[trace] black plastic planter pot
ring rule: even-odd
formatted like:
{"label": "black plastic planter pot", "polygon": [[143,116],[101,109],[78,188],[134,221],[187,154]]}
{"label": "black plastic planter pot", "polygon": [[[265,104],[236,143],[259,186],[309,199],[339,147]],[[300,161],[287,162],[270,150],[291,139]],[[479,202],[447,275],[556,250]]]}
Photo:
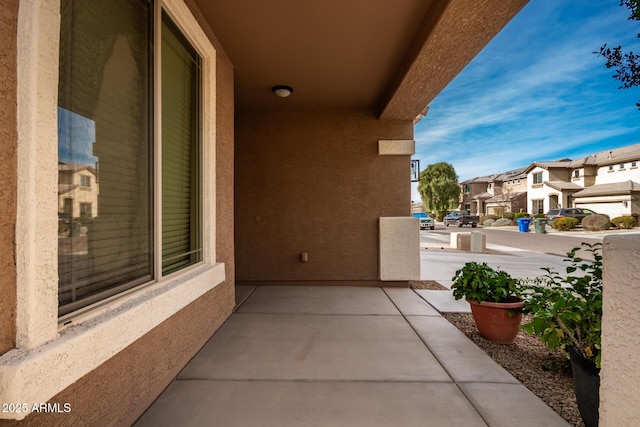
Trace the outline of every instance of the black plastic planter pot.
{"label": "black plastic planter pot", "polygon": [[600,383],[599,370],[592,361],[586,359],[572,348],[569,348],[570,359],[574,381],[574,386],[578,408],[586,427],[597,427],[599,420],[599,389]]}

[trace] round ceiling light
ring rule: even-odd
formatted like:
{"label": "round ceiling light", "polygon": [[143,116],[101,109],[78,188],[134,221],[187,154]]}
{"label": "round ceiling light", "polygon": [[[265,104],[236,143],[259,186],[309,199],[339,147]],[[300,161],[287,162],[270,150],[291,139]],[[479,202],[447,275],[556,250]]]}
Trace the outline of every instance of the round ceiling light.
{"label": "round ceiling light", "polygon": [[272,87],[272,91],[276,96],[284,98],[290,96],[293,91],[293,88],[289,86],[285,85],[277,85]]}

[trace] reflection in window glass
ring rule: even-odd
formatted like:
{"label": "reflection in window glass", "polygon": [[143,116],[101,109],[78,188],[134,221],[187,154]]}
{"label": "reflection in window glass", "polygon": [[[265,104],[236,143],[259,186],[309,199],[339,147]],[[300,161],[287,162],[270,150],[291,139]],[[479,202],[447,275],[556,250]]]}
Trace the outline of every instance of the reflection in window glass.
{"label": "reflection in window glass", "polygon": [[152,275],[152,251],[151,118],[150,98],[151,76],[151,11],[149,2],[137,0],[115,0],[107,2],[92,2],[77,0],[61,0],[60,70],[58,122],[59,183],[58,187],[59,287],[60,314],[66,313],[151,279]]}

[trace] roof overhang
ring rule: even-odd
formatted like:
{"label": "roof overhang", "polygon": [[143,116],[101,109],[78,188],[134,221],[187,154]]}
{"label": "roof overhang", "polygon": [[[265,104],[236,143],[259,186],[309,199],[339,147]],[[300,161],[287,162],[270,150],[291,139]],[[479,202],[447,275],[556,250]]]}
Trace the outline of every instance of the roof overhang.
{"label": "roof overhang", "polygon": [[[302,2],[295,0],[255,1],[215,0],[190,0],[200,10],[235,69],[235,102],[238,109],[311,108],[366,108],[374,110],[381,119],[413,120],[420,115],[437,95],[521,9],[529,0],[475,0],[471,8],[467,0],[405,0],[397,1],[331,0],[323,2]],[[290,97],[283,99],[272,95],[271,88],[275,85],[289,85],[295,90]]]}
{"label": "roof overhang", "polygon": [[555,190],[562,192],[568,192],[568,193],[580,191],[584,189],[584,187],[574,183],[562,181],[545,181],[544,184],[549,187]]}
{"label": "roof overhang", "polygon": [[614,183],[595,185],[584,189],[574,194],[574,197],[579,197],[584,198],[588,197],[622,195],[629,195],[633,193],[640,193],[640,183],[629,181]]}

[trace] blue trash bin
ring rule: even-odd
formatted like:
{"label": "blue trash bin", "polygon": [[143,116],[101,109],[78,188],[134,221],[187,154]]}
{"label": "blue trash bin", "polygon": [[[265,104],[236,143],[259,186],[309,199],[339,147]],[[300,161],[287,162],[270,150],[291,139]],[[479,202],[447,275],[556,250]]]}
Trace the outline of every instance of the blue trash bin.
{"label": "blue trash bin", "polygon": [[529,231],[529,227],[531,222],[531,218],[518,218],[517,223],[518,221],[519,231],[520,232],[527,232]]}

